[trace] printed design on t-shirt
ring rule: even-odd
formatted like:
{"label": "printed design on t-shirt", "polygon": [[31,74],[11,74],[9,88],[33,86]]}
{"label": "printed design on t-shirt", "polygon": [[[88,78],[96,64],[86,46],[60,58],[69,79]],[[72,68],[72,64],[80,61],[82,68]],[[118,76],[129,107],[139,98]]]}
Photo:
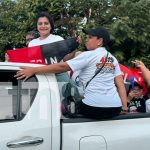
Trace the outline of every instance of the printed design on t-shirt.
{"label": "printed design on t-shirt", "polygon": [[115,58],[111,57],[111,56],[106,58],[106,56],[104,56],[100,59],[100,63],[97,63],[96,66],[97,67],[96,71],[100,69],[103,65],[105,62],[105,65],[102,69],[100,73],[110,73],[114,74],[115,68],[114,63],[113,65],[114,59]]}
{"label": "printed design on t-shirt", "polygon": [[136,101],[131,101],[129,105],[129,107],[136,106],[136,107],[140,107],[141,105],[140,101],[138,101],[134,100]]}

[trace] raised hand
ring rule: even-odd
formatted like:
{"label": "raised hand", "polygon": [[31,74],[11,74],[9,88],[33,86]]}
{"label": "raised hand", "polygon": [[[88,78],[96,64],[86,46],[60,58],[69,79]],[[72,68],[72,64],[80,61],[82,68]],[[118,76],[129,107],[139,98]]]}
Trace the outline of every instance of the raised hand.
{"label": "raised hand", "polygon": [[144,63],[142,61],[138,60],[135,60],[131,62],[134,63],[137,67],[141,68],[145,67]]}

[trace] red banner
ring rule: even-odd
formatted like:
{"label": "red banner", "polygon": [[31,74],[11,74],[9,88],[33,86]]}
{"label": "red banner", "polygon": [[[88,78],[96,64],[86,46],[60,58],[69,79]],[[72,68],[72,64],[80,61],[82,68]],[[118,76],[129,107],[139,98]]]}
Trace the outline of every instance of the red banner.
{"label": "red banner", "polygon": [[42,55],[40,46],[34,46],[36,47],[22,48],[14,50],[8,50],[7,53],[9,58],[9,62],[14,62],[29,63],[44,64],[45,64],[44,60]]}
{"label": "red banner", "polygon": [[125,84],[127,83],[132,84],[131,82],[136,82],[143,87],[143,93],[146,93],[147,91],[147,87],[145,83],[145,81],[142,75],[142,71],[141,73],[140,69],[134,68],[129,68],[121,64],[120,63],[120,68],[123,73],[123,76]]}
{"label": "red banner", "polygon": [[69,39],[63,40],[55,42],[42,45],[38,46],[30,47],[26,48],[22,48],[14,50],[8,50],[7,53],[10,62],[14,62],[29,63],[46,64],[51,64],[56,63],[61,61],[66,54],[70,53],[75,50],[78,46],[79,45],[74,37]]}

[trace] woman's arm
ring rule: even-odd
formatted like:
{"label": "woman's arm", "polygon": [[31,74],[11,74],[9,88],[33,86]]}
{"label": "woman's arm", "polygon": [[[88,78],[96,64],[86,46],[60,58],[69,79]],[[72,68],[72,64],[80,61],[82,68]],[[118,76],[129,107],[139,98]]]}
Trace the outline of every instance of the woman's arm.
{"label": "woman's arm", "polygon": [[64,62],[65,63],[61,63],[53,64],[49,65],[40,67],[33,67],[23,68],[22,70],[18,71],[16,75],[14,76],[18,78],[16,79],[21,79],[25,78],[26,79],[33,75],[37,73],[37,74],[44,73],[58,73],[65,72],[71,70],[71,69],[68,64]]}
{"label": "woman's arm", "polygon": [[128,109],[127,106],[127,96],[125,86],[124,84],[122,75],[118,75],[120,76],[116,76],[115,79],[115,83],[118,90],[118,92],[122,102],[122,108],[123,110],[127,110]]}
{"label": "woman's arm", "polygon": [[138,68],[139,66],[139,68],[142,72],[143,76],[149,86],[150,84],[150,72],[148,68],[146,68],[146,67],[142,61],[136,60],[131,62],[134,63]]}
{"label": "woman's arm", "polygon": [[75,55],[76,51],[74,51],[64,56],[63,60],[64,62],[69,60],[75,57]]}

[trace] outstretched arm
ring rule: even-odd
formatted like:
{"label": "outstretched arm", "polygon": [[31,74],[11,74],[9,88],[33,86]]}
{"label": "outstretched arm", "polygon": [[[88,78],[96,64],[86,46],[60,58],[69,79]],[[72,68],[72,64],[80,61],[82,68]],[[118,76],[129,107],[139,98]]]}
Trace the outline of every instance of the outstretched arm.
{"label": "outstretched arm", "polygon": [[128,109],[127,106],[127,98],[125,86],[124,84],[122,75],[118,75],[120,76],[116,76],[115,79],[115,83],[117,87],[119,95],[121,99],[122,103],[122,108],[123,110],[127,110]]}
{"label": "outstretched arm", "polygon": [[134,63],[138,68],[139,66],[139,68],[142,72],[144,78],[148,85],[150,85],[150,72],[148,68],[146,68],[146,67],[142,61],[136,60],[131,62]]}
{"label": "outstretched arm", "polygon": [[40,67],[34,67],[24,68],[16,73],[15,77],[18,79],[22,79],[24,78],[26,79],[37,73],[37,74],[44,73],[58,73],[65,72],[71,70],[71,69],[68,64],[64,62],[65,63],[61,63],[53,64],[49,65]]}

